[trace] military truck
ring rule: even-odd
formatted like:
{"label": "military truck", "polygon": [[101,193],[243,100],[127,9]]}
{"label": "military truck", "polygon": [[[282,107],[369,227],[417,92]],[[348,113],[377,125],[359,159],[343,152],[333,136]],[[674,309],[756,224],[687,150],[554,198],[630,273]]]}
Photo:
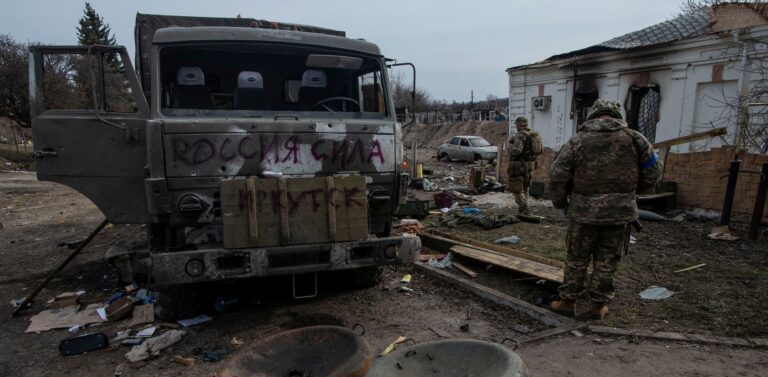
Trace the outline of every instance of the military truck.
{"label": "military truck", "polygon": [[[389,91],[387,67],[393,65],[373,43],[345,37],[344,32],[310,26],[246,19],[185,17],[136,14],[136,71],[122,46],[36,46],[31,48],[30,91],[38,179],[69,185],[90,199],[113,224],[145,224],[146,244],[118,245],[109,250],[109,259],[119,267],[121,278],[168,288],[185,284],[289,274],[310,282],[318,271],[354,270],[358,281],[373,283],[382,265],[412,263],[422,247],[417,237],[391,235],[393,213],[403,197],[409,175],[402,170],[403,154],[402,136]],[[175,295],[161,293],[166,308]]]}

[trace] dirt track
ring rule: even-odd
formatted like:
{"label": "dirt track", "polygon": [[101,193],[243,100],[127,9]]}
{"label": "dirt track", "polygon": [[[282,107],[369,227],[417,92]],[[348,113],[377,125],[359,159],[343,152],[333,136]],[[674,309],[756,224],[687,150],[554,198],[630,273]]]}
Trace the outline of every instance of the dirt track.
{"label": "dirt track", "polygon": [[[321,278],[321,294],[317,299],[296,302],[285,293],[290,287],[285,280],[277,279],[264,284],[225,286],[251,292],[246,308],[227,314],[212,313],[213,322],[192,328],[189,335],[158,358],[126,366],[123,376],[209,376],[219,367],[219,363],[203,363],[190,367],[172,363],[169,359],[176,354],[191,356],[197,348],[229,355],[236,350],[229,343],[232,337],[242,338],[248,344],[281,330],[313,324],[365,325],[369,330],[365,337],[377,351],[401,334],[421,342],[438,338],[429,326],[456,336],[498,341],[515,333],[511,328],[519,323],[535,331],[544,327],[527,318],[448,285],[435,281],[409,268],[387,271],[385,281],[377,287],[364,290],[348,290],[343,276],[325,276]],[[0,285],[1,314],[7,319],[0,324],[0,376],[114,375],[115,367],[126,362],[123,355],[128,349],[104,350],[73,357],[61,357],[57,349],[59,341],[69,335],[64,329],[37,334],[24,334],[30,316],[11,318],[8,301],[28,293],[69,250],[58,243],[79,240],[101,220],[101,214],[90,202],[72,190],[51,183],[39,182],[29,173],[0,173]],[[526,345],[518,349],[533,376],[646,375],[728,375],[759,376],[768,366],[768,351],[653,342],[634,343],[634,339],[607,338],[590,335],[579,338],[566,335]],[[57,293],[75,289],[86,289],[85,301],[102,302],[118,287],[114,271],[102,261],[105,248],[117,239],[141,237],[142,229],[136,226],[115,226],[101,234],[38,298],[32,314],[43,308],[42,304]],[[398,291],[400,277],[409,271],[414,274],[411,296]],[[110,324],[94,328],[111,336],[120,324]],[[460,331],[459,325],[469,323],[469,332]]]}

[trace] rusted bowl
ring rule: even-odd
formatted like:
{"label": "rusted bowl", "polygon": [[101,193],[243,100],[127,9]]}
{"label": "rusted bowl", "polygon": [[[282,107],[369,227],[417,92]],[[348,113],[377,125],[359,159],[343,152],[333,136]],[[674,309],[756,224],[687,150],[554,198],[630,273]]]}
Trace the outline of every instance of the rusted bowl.
{"label": "rusted bowl", "polygon": [[348,328],[333,326],[313,326],[286,331],[270,337],[233,355],[217,373],[217,377],[244,377],[248,376],[269,377],[363,377],[371,365],[373,358],[372,349],[364,338]]}
{"label": "rusted bowl", "polygon": [[527,369],[521,358],[514,352],[508,348],[499,344],[477,340],[465,339],[452,339],[423,343],[405,348],[401,348],[377,360],[365,376],[370,377],[421,377],[425,376],[460,377],[470,376],[477,377],[522,377],[527,376]]}

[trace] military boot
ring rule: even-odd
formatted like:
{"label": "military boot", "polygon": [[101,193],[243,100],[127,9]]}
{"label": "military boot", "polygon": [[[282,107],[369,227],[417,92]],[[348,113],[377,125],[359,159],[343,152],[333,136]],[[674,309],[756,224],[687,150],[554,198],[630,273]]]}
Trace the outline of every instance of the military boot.
{"label": "military boot", "polygon": [[575,300],[569,299],[562,299],[557,301],[553,301],[550,305],[550,309],[555,312],[565,316],[572,317],[575,315]]}
{"label": "military boot", "polygon": [[600,320],[604,318],[607,314],[609,312],[609,308],[607,307],[605,303],[603,303],[593,302],[590,311],[590,318],[593,320]]}

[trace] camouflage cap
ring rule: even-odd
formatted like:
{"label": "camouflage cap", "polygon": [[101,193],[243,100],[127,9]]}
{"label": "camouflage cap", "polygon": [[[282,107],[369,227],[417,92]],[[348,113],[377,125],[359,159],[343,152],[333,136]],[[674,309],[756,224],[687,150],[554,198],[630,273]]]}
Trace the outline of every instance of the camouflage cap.
{"label": "camouflage cap", "polygon": [[515,125],[523,125],[527,126],[528,124],[528,119],[524,116],[518,116],[515,120]]}
{"label": "camouflage cap", "polygon": [[621,106],[618,102],[601,99],[597,99],[593,104],[588,110],[587,115],[587,120],[595,118],[602,115],[608,115],[614,118],[618,119],[622,119],[621,110],[620,112]]}

